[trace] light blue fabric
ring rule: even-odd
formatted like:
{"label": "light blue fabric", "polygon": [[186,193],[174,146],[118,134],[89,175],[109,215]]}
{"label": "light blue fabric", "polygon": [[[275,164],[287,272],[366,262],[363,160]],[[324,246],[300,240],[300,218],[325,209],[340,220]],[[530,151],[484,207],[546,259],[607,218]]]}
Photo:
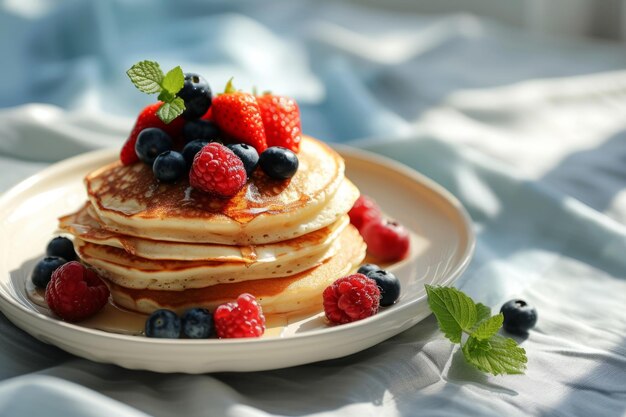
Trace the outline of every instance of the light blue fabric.
{"label": "light blue fabric", "polygon": [[331,416],[373,415],[468,416],[538,415],[573,416],[622,416],[626,414],[626,192],[626,48],[602,42],[541,39],[467,15],[428,17],[362,8],[353,3],[321,2],[62,0],[47,2],[6,0],[0,7],[0,168],[1,190],[50,163],[100,146],[120,146],[132,124],[132,115],[151,99],[133,89],[123,72],[138,59],[157,59],[166,69],[175,65],[204,74],[217,92],[233,74],[239,88],[270,89],[299,99],[305,132],[329,141],[351,143],[398,160],[434,179],[459,197],[472,216],[478,240],[475,258],[457,286],[494,309],[510,298],[520,296],[539,308],[539,324],[522,343],[529,356],[526,376],[488,377],[473,370],[440,334],[432,317],[398,336],[351,357],[289,369],[248,374],[158,375],[89,362],[37,342],[0,316],[0,416],[64,415],[115,416],[265,416],[272,415]]}

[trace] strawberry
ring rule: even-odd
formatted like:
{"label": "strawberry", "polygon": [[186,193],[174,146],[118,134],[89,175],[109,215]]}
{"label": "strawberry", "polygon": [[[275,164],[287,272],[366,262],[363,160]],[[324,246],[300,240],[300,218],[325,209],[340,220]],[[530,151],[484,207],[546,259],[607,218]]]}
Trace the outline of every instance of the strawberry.
{"label": "strawberry", "polygon": [[205,114],[200,118],[203,120],[207,120],[212,121],[213,119],[212,114],[212,110],[210,107]]}
{"label": "strawberry", "polygon": [[125,166],[140,161],[135,152],[135,145],[138,136],[141,131],[146,128],[153,127],[162,129],[174,139],[178,138],[182,133],[182,129],[185,121],[182,117],[178,117],[168,124],[166,124],[157,117],[156,113],[162,104],[162,102],[157,102],[146,107],[141,111],[129,136],[122,148],[120,155],[121,161]]}
{"label": "strawberry", "polygon": [[270,94],[265,94],[256,98],[260,108],[268,146],[281,146],[297,153],[299,149],[301,140],[301,124],[299,108],[295,100],[287,97],[277,96]]}
{"label": "strawberry", "polygon": [[260,110],[257,101],[253,95],[235,90],[231,79],[227,84],[224,94],[219,95],[213,99],[211,109],[213,121],[218,125],[223,132],[232,137],[235,141],[247,144],[254,147],[260,155],[267,147],[267,143]]}

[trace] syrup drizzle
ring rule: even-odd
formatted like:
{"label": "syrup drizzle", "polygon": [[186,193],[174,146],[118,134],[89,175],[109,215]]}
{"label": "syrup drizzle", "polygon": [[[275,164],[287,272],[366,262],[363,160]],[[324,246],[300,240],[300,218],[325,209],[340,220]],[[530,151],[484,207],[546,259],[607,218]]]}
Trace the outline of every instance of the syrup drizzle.
{"label": "syrup drizzle", "polygon": [[[293,178],[286,180],[272,179],[259,170],[253,173],[244,187],[234,196],[227,200],[216,198],[190,187],[188,182],[183,180],[174,184],[157,183],[151,169],[143,164],[123,166],[118,162],[103,168],[93,177],[87,179],[88,193],[97,201],[97,205],[107,208],[101,197],[107,194],[115,204],[115,211],[128,216],[132,216],[140,212],[149,213],[163,217],[182,215],[186,217],[207,217],[207,214],[223,215],[241,224],[246,224],[262,214],[279,214],[296,210],[305,206],[311,199],[310,191],[303,184],[310,180],[310,176],[316,174],[305,169],[306,161],[302,161],[303,166]],[[333,159],[334,164],[332,168],[320,162],[317,155],[307,155],[311,159],[311,165],[321,169],[339,169],[338,163]],[[320,188],[326,188],[330,184],[320,184]],[[334,183],[336,177],[329,180]]]}

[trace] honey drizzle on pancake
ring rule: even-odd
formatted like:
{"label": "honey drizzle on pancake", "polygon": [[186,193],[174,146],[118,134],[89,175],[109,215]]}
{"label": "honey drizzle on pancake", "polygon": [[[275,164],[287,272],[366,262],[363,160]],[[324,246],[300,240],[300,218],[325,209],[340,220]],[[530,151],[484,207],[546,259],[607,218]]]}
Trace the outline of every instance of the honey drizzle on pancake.
{"label": "honey drizzle on pancake", "polygon": [[[118,202],[127,203],[134,200],[137,207],[145,206],[147,210],[165,218],[184,212],[185,217],[203,217],[208,213],[217,215],[222,214],[242,224],[249,222],[262,213],[275,214],[292,211],[302,207],[310,200],[310,196],[301,193],[290,203],[285,204],[277,197],[289,186],[290,180],[272,180],[259,170],[255,171],[250,180],[236,195],[229,199],[221,199],[191,188],[187,180],[174,184],[158,183],[149,167],[140,163],[130,166],[122,166],[119,161],[110,165],[100,176],[102,183],[98,189],[98,194],[114,194]],[[129,216],[135,214],[132,209],[121,214]]]}

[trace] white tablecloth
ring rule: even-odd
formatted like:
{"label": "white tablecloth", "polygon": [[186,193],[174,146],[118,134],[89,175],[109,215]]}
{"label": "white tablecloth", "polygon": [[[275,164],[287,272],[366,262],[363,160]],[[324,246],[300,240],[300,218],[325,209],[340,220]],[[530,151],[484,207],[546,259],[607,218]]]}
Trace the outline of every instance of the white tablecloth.
{"label": "white tablecloth", "polygon": [[80,359],[34,340],[0,316],[0,416],[169,416],[398,416],[502,416],[507,415],[626,416],[626,164],[626,48],[616,44],[538,38],[467,15],[428,17],[383,12],[342,3],[272,1],[180,2],[103,0],[90,2],[4,1],[0,6],[0,177],[1,191],[52,162],[90,149],[121,144],[133,122],[132,117],[149,99],[133,89],[123,72],[138,59],[157,59],[166,69],[175,65],[204,74],[217,92],[232,74],[241,89],[254,85],[296,97],[302,107],[304,132],[330,141],[351,143],[400,160],[439,182],[461,199],[473,218],[478,238],[476,256],[457,286],[494,309],[512,297],[522,297],[539,309],[539,324],[521,344],[529,356],[527,375],[490,377],[471,369],[439,331],[432,317],[396,337],[351,357],[288,369],[247,374],[165,375],[133,371]]}

